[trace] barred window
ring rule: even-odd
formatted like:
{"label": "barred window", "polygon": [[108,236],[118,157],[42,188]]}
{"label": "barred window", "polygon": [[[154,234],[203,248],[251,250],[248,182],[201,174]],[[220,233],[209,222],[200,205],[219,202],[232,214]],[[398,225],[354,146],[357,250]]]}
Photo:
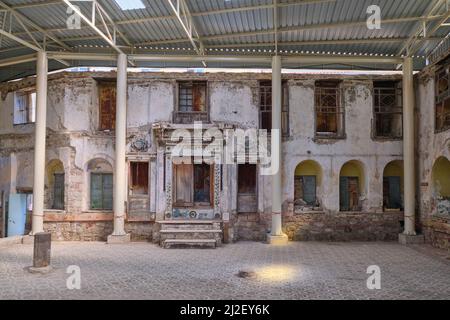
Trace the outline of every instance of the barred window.
{"label": "barred window", "polygon": [[435,93],[436,97],[435,102],[435,128],[437,132],[444,131],[450,129],[450,65],[448,64],[442,67],[437,71],[435,79]]}
{"label": "barred window", "polygon": [[[260,84],[260,129],[271,130],[272,128],[272,85],[271,81],[261,81]],[[289,88],[286,82],[282,82],[282,93],[281,128],[283,136],[289,136]]]}
{"label": "barred window", "polygon": [[403,132],[403,118],[402,114],[403,110],[402,105],[402,89],[401,82],[395,81],[375,81],[373,87],[373,103],[374,113],[373,132],[374,138],[401,139]]}
{"label": "barred window", "polygon": [[344,129],[344,109],[342,105],[342,97],[340,83],[339,81],[316,81],[315,86],[315,99],[316,121],[316,137],[325,137],[343,138],[345,134]]}

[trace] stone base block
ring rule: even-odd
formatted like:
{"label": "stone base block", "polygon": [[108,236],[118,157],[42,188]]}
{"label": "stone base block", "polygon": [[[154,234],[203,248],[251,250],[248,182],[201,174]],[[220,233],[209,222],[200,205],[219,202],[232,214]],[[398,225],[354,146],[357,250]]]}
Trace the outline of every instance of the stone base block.
{"label": "stone base block", "polygon": [[127,234],[123,235],[109,235],[107,238],[107,243],[110,244],[119,244],[128,243],[131,241],[131,237],[130,234]]}
{"label": "stone base block", "polygon": [[34,267],[27,267],[26,270],[31,273],[36,274],[46,274],[52,271],[54,269],[50,266],[45,266],[47,267],[38,267],[40,268]]}
{"label": "stone base block", "polygon": [[30,245],[34,244],[34,236],[30,235],[27,235],[22,237],[22,244],[32,244]]}
{"label": "stone base block", "polygon": [[409,235],[401,233],[400,235],[399,233],[399,243],[403,245],[414,244],[422,244],[425,242],[424,237],[424,235]]}
{"label": "stone base block", "polygon": [[274,236],[269,234],[267,237],[267,243],[273,245],[284,245],[288,243],[288,236],[285,234]]}

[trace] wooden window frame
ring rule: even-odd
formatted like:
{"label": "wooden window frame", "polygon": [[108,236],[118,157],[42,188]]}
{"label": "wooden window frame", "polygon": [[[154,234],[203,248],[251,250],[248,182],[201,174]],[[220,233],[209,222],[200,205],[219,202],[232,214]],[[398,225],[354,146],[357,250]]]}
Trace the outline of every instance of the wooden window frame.
{"label": "wooden window frame", "polygon": [[[14,92],[14,99],[13,122],[13,126],[20,125],[24,125],[31,124],[35,123],[36,117],[36,90],[23,90]],[[18,103],[19,95],[26,96],[26,105],[24,109],[17,110],[18,108]],[[16,113],[25,113],[25,116],[20,118],[25,118],[25,121],[19,122],[16,121]],[[34,94],[34,98],[32,97]]]}
{"label": "wooden window frame", "polygon": [[[375,140],[403,140],[403,99],[402,86],[401,81],[373,81],[373,109],[372,132],[372,138]],[[384,116],[383,115],[398,116],[400,117],[401,127],[401,135],[395,135],[393,134],[389,135],[384,135],[378,132],[378,122],[379,116]],[[381,102],[385,96],[394,96],[394,106],[383,105]],[[392,87],[387,86],[383,86],[383,83],[387,84],[388,83],[392,85]]]}
{"label": "wooden window frame", "polygon": [[[316,139],[346,139],[345,120],[344,91],[342,81],[336,80],[320,80],[315,82],[314,97],[314,130]],[[332,114],[336,115],[336,133],[322,131],[318,131],[318,117],[319,113]],[[337,104],[335,107],[336,111],[328,110],[332,107],[322,105],[322,101],[327,94],[332,94],[333,90],[335,92]]]}
{"label": "wooden window frame", "polygon": [[[272,81],[259,81],[259,100],[258,104],[259,108],[259,129],[266,129],[270,135],[272,127],[271,119],[272,109]],[[289,86],[287,81],[282,81],[282,91],[281,120],[281,129],[283,137],[287,137],[290,135],[289,122]],[[263,128],[263,114],[268,112],[270,121],[270,128]],[[270,95],[269,104],[263,103],[263,101],[267,101],[267,96],[264,100],[262,95]]]}
{"label": "wooden window frame", "polygon": [[[116,107],[117,99],[116,101],[117,93],[117,86],[115,81],[97,81],[98,95],[98,102],[99,106],[98,111],[99,111],[98,120],[98,125],[99,131],[114,131],[116,123]],[[103,115],[107,112],[103,110],[104,106],[102,102],[102,90],[106,89],[112,89],[114,93],[112,98],[110,99],[111,103],[109,115],[109,119],[104,121]]]}
{"label": "wooden window frame", "polygon": [[[209,97],[208,82],[203,80],[197,80],[193,81],[177,81],[176,86],[176,99],[175,103],[176,107],[173,113],[173,123],[190,124],[196,121],[209,122],[210,112],[209,101]],[[180,99],[181,91],[181,87],[184,85],[189,85],[193,88],[195,85],[199,85],[204,86],[205,94],[205,102],[204,111],[194,111],[194,99],[193,92],[191,93],[192,97],[192,104],[191,106],[192,110],[181,110],[181,97]]]}

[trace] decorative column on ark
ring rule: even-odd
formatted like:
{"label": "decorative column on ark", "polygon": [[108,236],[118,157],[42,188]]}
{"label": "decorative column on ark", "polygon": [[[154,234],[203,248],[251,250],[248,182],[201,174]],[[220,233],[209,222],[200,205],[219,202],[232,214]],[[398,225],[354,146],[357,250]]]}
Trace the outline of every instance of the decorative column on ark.
{"label": "decorative column on ark", "polygon": [[172,157],[170,148],[167,148],[165,155],[165,188],[166,202],[165,215],[165,219],[170,219],[172,216],[172,206],[173,202],[172,197],[172,186],[173,172]]}

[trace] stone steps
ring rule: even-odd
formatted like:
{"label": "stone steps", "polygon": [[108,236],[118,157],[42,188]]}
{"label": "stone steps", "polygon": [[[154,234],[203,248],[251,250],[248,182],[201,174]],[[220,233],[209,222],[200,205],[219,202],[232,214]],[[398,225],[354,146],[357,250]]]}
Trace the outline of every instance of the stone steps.
{"label": "stone steps", "polygon": [[163,241],[162,246],[164,248],[191,248],[195,247],[202,248],[216,248],[217,244],[217,243],[215,239],[167,239]]}
{"label": "stone steps", "polygon": [[207,247],[216,247],[221,245],[222,241],[222,236],[221,221],[215,220],[166,220],[157,222],[160,228],[158,234],[160,246],[164,248],[171,248],[176,247],[180,248]]}

